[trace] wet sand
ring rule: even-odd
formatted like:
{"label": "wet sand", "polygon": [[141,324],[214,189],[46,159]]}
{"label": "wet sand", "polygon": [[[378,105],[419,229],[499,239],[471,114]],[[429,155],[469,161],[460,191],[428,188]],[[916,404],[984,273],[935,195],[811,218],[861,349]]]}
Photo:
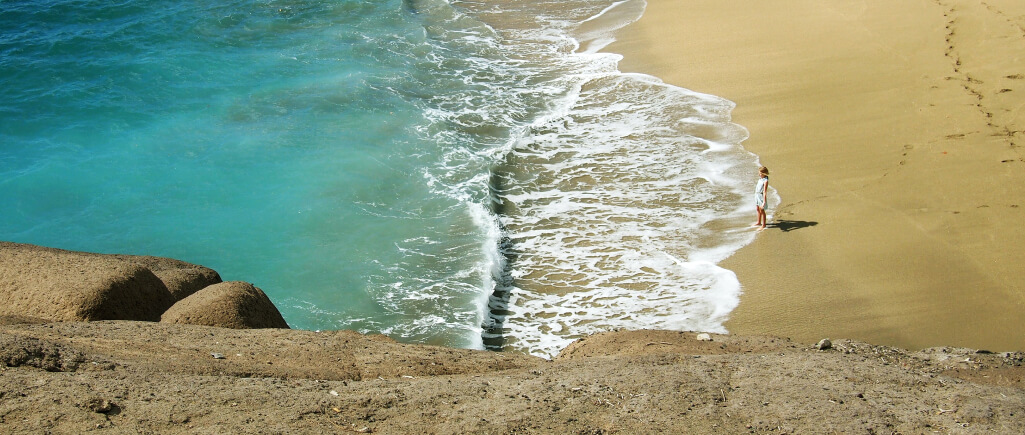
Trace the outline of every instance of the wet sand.
{"label": "wet sand", "polygon": [[809,343],[824,337],[855,339],[913,349],[944,345],[1001,350],[1025,349],[1025,151],[1025,58],[1025,4],[1017,0],[955,0],[867,1],[649,0],[643,19],[617,34],[618,42],[605,50],[625,54],[620,70],[652,74],[676,85],[735,101],[734,121],[750,130],[744,145],[772,170],[771,185],[778,190],[783,202],[769,211],[773,222],[753,243],[722,263],[736,272],[744,288],[740,304],[725,326],[733,333],[782,335]]}

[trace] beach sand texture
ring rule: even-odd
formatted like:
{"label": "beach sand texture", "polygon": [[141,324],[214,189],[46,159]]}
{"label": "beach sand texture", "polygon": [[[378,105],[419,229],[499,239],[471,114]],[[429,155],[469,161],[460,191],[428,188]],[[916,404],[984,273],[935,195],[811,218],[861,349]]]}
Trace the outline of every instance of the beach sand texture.
{"label": "beach sand texture", "polygon": [[625,54],[620,70],[652,74],[676,85],[735,101],[734,121],[748,128],[751,137],[743,144],[772,170],[771,184],[779,191],[783,203],[770,211],[774,223],[753,242],[722,264],[737,273],[745,292],[726,326],[732,333],[770,333],[812,343],[822,337],[843,337],[914,349],[942,345],[1004,350],[1025,348],[1025,230],[1025,113],[1025,3],[1018,0],[909,0],[905,1],[791,0],[649,0],[642,20],[619,33],[610,51]]}

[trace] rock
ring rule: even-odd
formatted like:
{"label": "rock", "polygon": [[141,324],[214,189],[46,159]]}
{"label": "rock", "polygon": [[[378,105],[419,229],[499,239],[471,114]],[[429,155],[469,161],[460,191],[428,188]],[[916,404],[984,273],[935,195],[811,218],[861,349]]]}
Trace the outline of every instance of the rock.
{"label": "rock", "polygon": [[143,265],[114,256],[70,251],[0,241],[0,315],[29,316],[54,321],[128,320],[157,321],[163,312],[174,303],[174,299],[162,281]]}
{"label": "rock", "polygon": [[208,286],[222,282],[219,274],[211,269],[199,266],[201,267],[197,267],[158,271],[154,271],[155,275],[164,282],[172,296],[173,296],[177,302]]}
{"label": "rock", "polygon": [[277,328],[289,328],[280,313],[263,291],[249,283],[238,281],[230,281],[209,286],[174,304],[161,318],[161,322],[168,323],[201,325],[240,329]]}
{"label": "rock", "polygon": [[832,344],[830,340],[827,338],[823,338],[825,339],[820,340],[815,346],[816,349],[821,350],[827,350],[832,348]]}
{"label": "rock", "polygon": [[700,333],[696,335],[696,339],[699,341],[712,341],[710,334],[706,333]]}
{"label": "rock", "polygon": [[211,353],[212,358],[217,359],[223,359],[226,357],[221,353]]}
{"label": "rock", "polygon": [[115,409],[116,405],[112,402],[106,399],[103,399],[98,397],[94,397],[86,401],[84,405],[86,408],[91,410],[97,413],[109,413]]}
{"label": "rock", "polygon": [[222,282],[221,278],[217,272],[209,268],[174,259],[159,257],[147,256],[115,255],[114,257],[139,264],[151,270],[164,284],[177,302],[208,286]]}

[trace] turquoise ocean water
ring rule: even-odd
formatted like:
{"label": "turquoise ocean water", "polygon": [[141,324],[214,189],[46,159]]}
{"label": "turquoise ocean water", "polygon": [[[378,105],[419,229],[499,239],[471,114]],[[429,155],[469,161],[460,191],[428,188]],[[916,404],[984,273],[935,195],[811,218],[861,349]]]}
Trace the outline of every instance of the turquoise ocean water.
{"label": "turquoise ocean water", "polygon": [[718,331],[740,295],[735,276],[714,264],[749,241],[750,199],[756,158],[739,146],[747,133],[729,120],[732,102],[663,84],[655,77],[618,72],[618,55],[601,51],[619,28],[636,20],[645,9],[642,1],[283,0],[5,0],[0,3],[0,239],[82,251],[166,256],[212,267],[226,280],[248,280],[267,292],[293,328],[350,329],[389,335],[401,341],[551,354],[581,334],[616,328],[661,328]]}

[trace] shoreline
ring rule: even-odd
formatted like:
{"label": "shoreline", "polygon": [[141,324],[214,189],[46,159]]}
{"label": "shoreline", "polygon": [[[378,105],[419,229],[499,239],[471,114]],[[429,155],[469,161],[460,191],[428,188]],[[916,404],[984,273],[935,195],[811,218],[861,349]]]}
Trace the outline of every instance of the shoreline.
{"label": "shoreline", "polygon": [[1025,278],[1019,272],[1025,235],[1019,228],[1025,209],[1025,159],[1017,146],[1024,141],[1025,119],[1015,98],[1025,93],[1025,73],[1014,65],[1015,53],[1025,52],[1025,18],[1025,6],[1007,1],[988,2],[986,7],[969,1],[888,3],[878,0],[858,3],[802,1],[766,5],[753,0],[675,2],[650,0],[641,20],[617,33],[617,41],[605,50],[625,55],[618,69],[654,75],[672,84],[735,101],[733,120],[751,133],[743,145],[772,170],[772,184],[782,198],[769,229],[720,265],[735,272],[743,286],[740,304],[725,325],[731,333],[780,335],[807,342],[826,337],[854,339],[911,349],[945,345],[1000,350],[1025,348]]}

